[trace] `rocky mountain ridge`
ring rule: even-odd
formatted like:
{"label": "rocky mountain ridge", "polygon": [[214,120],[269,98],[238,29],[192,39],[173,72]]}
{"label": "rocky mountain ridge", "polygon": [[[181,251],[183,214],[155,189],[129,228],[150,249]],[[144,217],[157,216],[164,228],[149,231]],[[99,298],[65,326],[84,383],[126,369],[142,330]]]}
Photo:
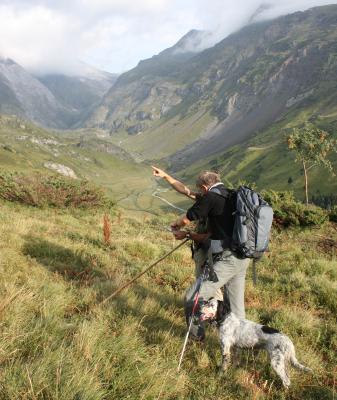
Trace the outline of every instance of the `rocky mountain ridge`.
{"label": "rocky mountain ridge", "polygon": [[0,58],[0,113],[5,114],[14,114],[26,119],[36,122],[43,126],[47,127],[63,129],[70,128],[82,118],[84,113],[88,112],[93,106],[97,105],[104,95],[113,84],[116,78],[115,75],[98,71],[92,70],[85,74],[80,74],[77,76],[55,75],[47,75],[42,77],[34,76],[13,60],[6,58]]}
{"label": "rocky mountain ridge", "polygon": [[[229,36],[213,47],[196,54],[184,54],[178,61],[176,52],[169,49],[150,59],[142,62],[134,69],[120,76],[115,84],[105,96],[100,105],[85,123],[87,127],[102,128],[118,140],[122,139],[124,148],[144,153],[145,158],[155,158],[168,157],[169,162],[177,169],[221,151],[244,140],[279,119],[286,113],[302,105],[317,101],[322,96],[329,96],[336,90],[337,72],[337,5],[331,5],[289,15],[270,21],[250,25]],[[176,133],[185,121],[187,121],[182,132]]]}

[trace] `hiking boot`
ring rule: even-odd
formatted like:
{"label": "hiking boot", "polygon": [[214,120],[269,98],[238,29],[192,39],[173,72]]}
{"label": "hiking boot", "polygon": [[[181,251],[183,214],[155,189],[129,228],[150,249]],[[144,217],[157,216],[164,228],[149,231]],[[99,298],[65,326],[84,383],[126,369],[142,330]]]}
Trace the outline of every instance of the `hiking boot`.
{"label": "hiking boot", "polygon": [[196,343],[204,344],[205,340],[205,335],[197,336],[194,335],[190,333],[189,338],[192,341]]}
{"label": "hiking boot", "polygon": [[200,312],[200,321],[204,322],[205,321],[209,320],[213,320],[216,318],[217,312],[218,302],[217,300],[212,298],[211,300],[210,300],[202,306],[201,305]]}
{"label": "hiking boot", "polygon": [[199,317],[200,316],[194,315],[192,318],[192,324],[190,324],[191,322],[191,317],[189,317],[187,325],[189,327],[190,331],[189,337],[192,341],[199,342],[203,342],[205,338],[205,330],[204,323],[200,322]]}

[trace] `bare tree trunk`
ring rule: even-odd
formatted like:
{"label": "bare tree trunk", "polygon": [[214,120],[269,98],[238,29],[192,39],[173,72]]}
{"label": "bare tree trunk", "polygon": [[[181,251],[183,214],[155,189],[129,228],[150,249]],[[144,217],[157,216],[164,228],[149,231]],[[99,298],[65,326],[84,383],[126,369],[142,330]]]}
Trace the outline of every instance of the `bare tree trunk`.
{"label": "bare tree trunk", "polygon": [[308,206],[309,201],[308,200],[308,178],[306,165],[304,159],[303,162],[303,168],[305,180],[305,195],[306,205]]}

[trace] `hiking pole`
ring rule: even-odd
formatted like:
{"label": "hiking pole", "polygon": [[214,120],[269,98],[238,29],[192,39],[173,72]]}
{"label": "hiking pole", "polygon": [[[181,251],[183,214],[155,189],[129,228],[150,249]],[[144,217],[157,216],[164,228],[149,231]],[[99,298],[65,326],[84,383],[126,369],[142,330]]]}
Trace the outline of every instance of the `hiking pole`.
{"label": "hiking pole", "polygon": [[205,278],[205,270],[203,274],[200,278],[200,281],[198,289],[195,295],[192,311],[190,318],[190,321],[187,333],[186,334],[183,347],[181,353],[177,369],[177,372],[181,371],[180,370],[183,358],[186,348],[188,340],[192,325],[195,312],[198,304],[201,285],[203,281]]}
{"label": "hiking pole", "polygon": [[155,266],[174,252],[185,244],[190,239],[186,239],[169,252],[163,256],[140,273],[121,287],[115,291],[109,296],[100,303],[100,304],[104,304],[105,303],[116,296],[123,290],[129,286],[143,275],[148,271]]}
{"label": "hiking pole", "polygon": [[195,298],[194,302],[190,319],[190,321],[187,333],[186,334],[183,347],[181,353],[177,370],[178,373],[180,370],[183,358],[186,348],[189,336],[193,321],[193,319],[196,307],[198,303],[199,297],[199,291],[198,291],[195,296]]}

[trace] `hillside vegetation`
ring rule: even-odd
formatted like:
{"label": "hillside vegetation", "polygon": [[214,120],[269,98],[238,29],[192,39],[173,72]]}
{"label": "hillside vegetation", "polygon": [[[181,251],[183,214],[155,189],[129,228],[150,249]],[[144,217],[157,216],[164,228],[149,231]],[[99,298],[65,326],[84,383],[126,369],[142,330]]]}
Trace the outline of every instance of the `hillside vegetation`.
{"label": "hillside vegetation", "polygon": [[[63,133],[48,131],[28,122],[13,116],[1,115],[0,120],[0,155],[1,171],[13,172],[36,173],[56,172],[61,165],[69,169],[61,172],[68,174],[73,172],[77,178],[90,181],[105,188],[106,194],[114,201],[126,209],[138,212],[140,211],[155,214],[166,209],[166,204],[153,195],[159,190],[162,198],[175,204],[185,210],[188,203],[165,185],[151,177],[151,170],[148,164],[139,161],[137,154],[128,154],[108,137],[100,134],[100,131],[78,131]],[[294,191],[297,198],[303,199],[303,178],[300,165],[295,163],[292,155],[286,148],[285,133],[308,118],[308,113],[303,112],[295,115],[291,114],[283,120],[257,135],[246,143],[232,148],[220,156],[203,159],[186,169],[174,172],[174,175],[192,187],[199,172],[204,169],[218,169],[226,182],[237,186],[240,181],[255,183],[259,190],[265,189],[288,190]],[[337,192],[337,180],[323,169],[312,169],[309,176],[309,187],[310,195],[328,195]],[[336,130],[335,117],[319,116],[316,124],[335,135]],[[163,160],[158,163],[165,168],[169,168],[167,161]],[[336,158],[331,158],[336,171]]]}
{"label": "hillside vegetation", "polygon": [[[132,210],[137,210],[150,207],[152,203],[151,195],[154,183],[149,172],[149,167],[135,162],[131,156],[119,147],[111,143],[108,138],[99,138],[90,132],[71,132],[63,133],[48,131],[31,123],[14,116],[0,115],[0,163],[1,171],[32,173],[59,173],[93,182],[97,185],[104,187],[108,195],[115,201]],[[143,191],[147,191],[145,204],[138,204],[138,199]]]}
{"label": "hillside vegetation", "polygon": [[210,327],[205,346],[189,342],[181,373],[177,373],[176,369],[186,330],[184,319],[182,297],[193,276],[193,266],[187,245],[167,259],[115,299],[103,305],[99,303],[131,277],[178,244],[165,229],[175,216],[170,214],[160,217],[129,217],[125,211],[114,209],[110,210],[111,234],[109,243],[104,242],[102,229],[103,209],[86,211],[77,210],[41,209],[0,201],[0,400],[25,399],[238,399],[332,399],[335,394],[336,339],[336,225],[327,223],[320,228],[308,230],[274,230],[269,253],[258,264],[258,285],[254,287],[251,280],[251,268],[248,273],[246,295],[247,315],[250,319],[279,328],[291,337],[295,344],[299,360],[313,369],[313,375],[291,371],[292,385],[288,392],[283,390],[264,353],[243,352],[240,367],[232,367],[225,376],[218,376],[217,365],[220,361],[220,350],[216,332]]}
{"label": "hillside vegetation", "polygon": [[[286,135],[292,132],[293,127],[300,127],[308,121],[319,128],[328,132],[332,137],[337,138],[337,109],[330,98],[322,98],[321,102],[312,105],[304,104],[296,110],[290,111],[281,119],[267,128],[257,133],[251,138],[245,142],[230,148],[219,155],[201,159],[182,171],[176,171],[185,181],[193,182],[200,170],[214,169],[219,171],[224,180],[236,186],[239,181],[243,181],[256,184],[259,190],[265,189],[284,190],[294,191],[298,199],[304,199],[304,182],[302,166],[295,162],[295,156],[288,150],[286,142]],[[337,193],[337,178],[323,168],[313,168],[309,173],[309,188],[310,196],[319,195],[332,195]],[[335,153],[328,156],[337,172],[337,158]],[[170,167],[176,169],[175,163]]]}

